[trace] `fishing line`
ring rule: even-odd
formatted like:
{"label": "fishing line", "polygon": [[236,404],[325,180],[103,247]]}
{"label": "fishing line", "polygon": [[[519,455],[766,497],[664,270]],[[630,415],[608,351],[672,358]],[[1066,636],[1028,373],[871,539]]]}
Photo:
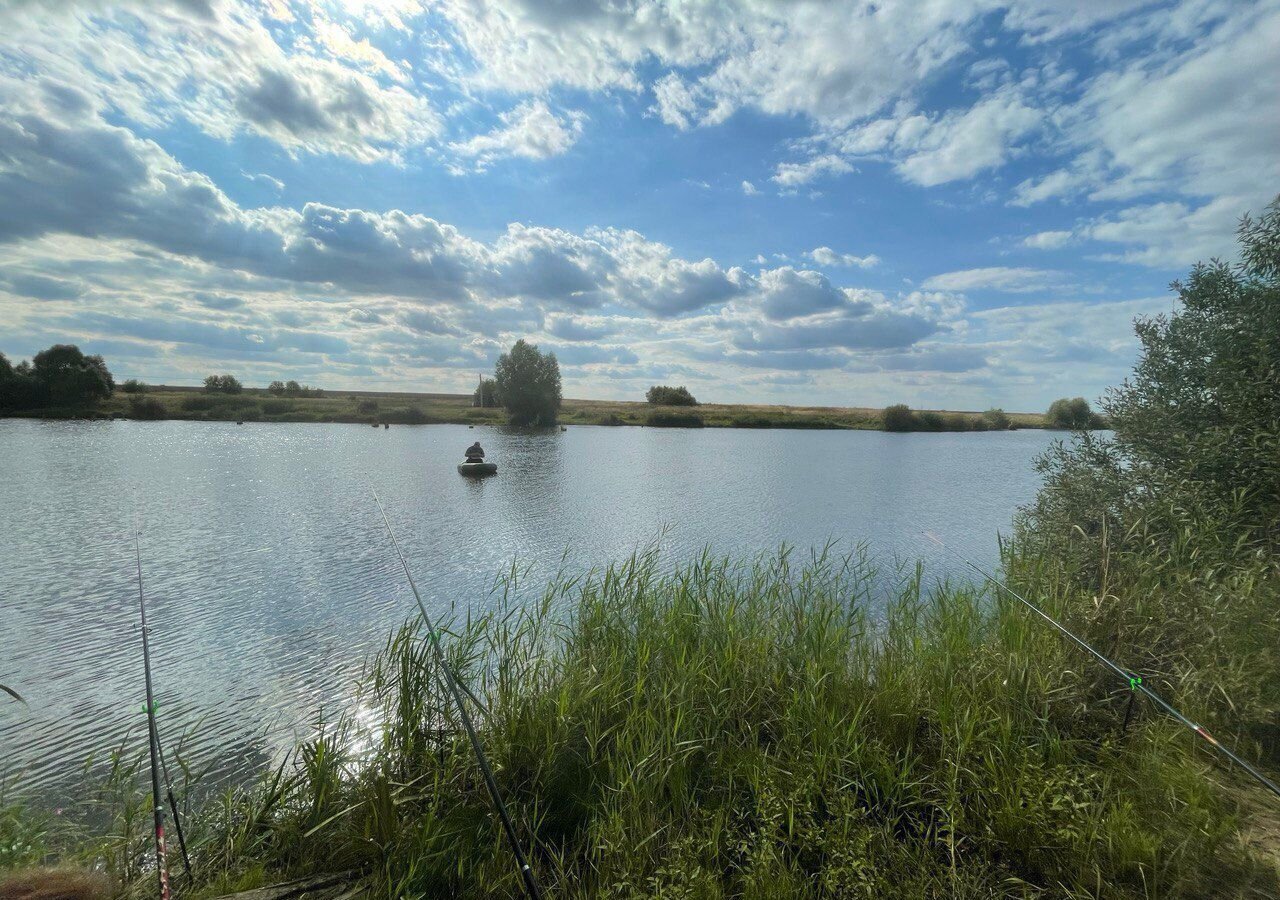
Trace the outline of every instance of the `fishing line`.
{"label": "fishing line", "polygon": [[385,508],[375,490],[373,496],[381,513],[394,550],[401,564],[428,631],[428,637],[447,686],[451,694],[481,771],[486,787],[499,816],[504,832],[517,860],[526,893],[533,900],[542,900],[542,891],[520,845],[511,819],[496,782],[464,701],[463,693],[470,694],[455,676],[445,657],[437,631],[416,586],[406,559],[400,548]]}
{"label": "fishing line", "polygon": [[1131,695],[1141,693],[1231,761],[1235,763],[1276,796],[1280,798],[1280,787],[1251,764],[1222,744],[1201,725],[1194,722],[1144,684],[1140,676],[1124,669],[1077,636],[1039,607],[952,548],[931,532],[925,531],[924,535],[954,556],[985,579],[1029,608],[1079,647],[1087,652],[1121,678],[1130,687]]}

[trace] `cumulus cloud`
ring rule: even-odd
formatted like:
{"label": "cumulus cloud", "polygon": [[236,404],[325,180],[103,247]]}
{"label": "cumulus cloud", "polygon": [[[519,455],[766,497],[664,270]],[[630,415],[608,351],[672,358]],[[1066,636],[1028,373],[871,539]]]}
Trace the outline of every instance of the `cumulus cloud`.
{"label": "cumulus cloud", "polygon": [[488,133],[475,136],[465,141],[450,144],[450,149],[460,156],[471,159],[475,169],[482,171],[498,159],[510,157],[538,160],[564,154],[582,134],[585,117],[581,112],[571,112],[558,117],[543,100],[524,102],[500,115],[500,125]]}
{"label": "cumulus cloud", "polygon": [[816,248],[805,255],[820,265],[833,267],[840,266],[847,267],[870,268],[876,266],[880,261],[879,257],[872,253],[862,257],[845,253],[838,253],[828,247],[824,246]]}
{"label": "cumulus cloud", "polygon": [[211,5],[197,26],[191,21],[188,8],[165,4],[144,7],[71,3],[45,16],[23,15],[7,17],[8,31],[0,43],[0,54],[20,62],[21,68],[58,85],[76,85],[97,106],[114,108],[133,121],[152,127],[183,119],[225,141],[246,132],[267,137],[293,153],[338,154],[363,162],[402,160],[407,150],[424,146],[440,135],[443,121],[424,95],[382,81],[337,59],[284,48],[250,8],[236,3]]}
{"label": "cumulus cloud", "polygon": [[748,196],[754,196],[760,193],[753,183],[744,179],[741,184],[741,188],[744,194]]}
{"label": "cumulus cloud", "polygon": [[791,188],[808,183],[825,176],[842,174],[854,171],[853,166],[838,156],[831,154],[824,154],[800,163],[780,163],[771,180],[786,188]]}

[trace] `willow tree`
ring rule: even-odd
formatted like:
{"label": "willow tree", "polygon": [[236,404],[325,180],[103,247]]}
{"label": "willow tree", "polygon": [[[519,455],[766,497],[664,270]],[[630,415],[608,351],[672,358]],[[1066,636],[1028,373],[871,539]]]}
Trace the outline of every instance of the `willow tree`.
{"label": "willow tree", "polygon": [[559,366],[554,353],[541,353],[537,347],[521,339],[514,344],[510,352],[502,354],[497,363],[494,380],[497,393],[506,409],[510,424],[524,426],[555,426],[562,398]]}

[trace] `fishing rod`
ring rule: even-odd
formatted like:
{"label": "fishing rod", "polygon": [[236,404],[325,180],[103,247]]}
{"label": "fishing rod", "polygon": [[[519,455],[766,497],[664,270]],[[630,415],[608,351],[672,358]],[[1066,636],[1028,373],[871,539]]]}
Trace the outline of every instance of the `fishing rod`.
{"label": "fishing rod", "polygon": [[1126,712],[1126,722],[1131,711],[1133,694],[1141,693],[1224,756],[1236,764],[1272,793],[1280,798],[1280,787],[1255,767],[1216,739],[1205,727],[1194,722],[1142,682],[1138,674],[1125,670],[1068,629],[1035,604],[946,544],[932,532],[924,531],[925,536],[954,556],[987,581],[1022,603],[1079,647],[1091,655],[1125,682],[1131,690],[1129,711]]}
{"label": "fishing rod", "polygon": [[161,900],[170,900],[171,895],[167,865],[167,850],[164,829],[164,815],[160,784],[160,776],[163,769],[168,801],[172,812],[189,882],[191,878],[191,868],[180,820],[160,742],[157,723],[149,647],[149,629],[147,623],[140,554],[140,535],[135,529],[135,553],[141,623],[146,695],[146,711],[148,718],[148,727],[158,879]]}
{"label": "fishing rod", "polygon": [[445,657],[437,631],[416,586],[406,559],[400,548],[385,508],[375,490],[373,496],[381,513],[394,550],[401,564],[428,631],[428,637],[438,664],[458,712],[481,771],[488,792],[501,821],[504,832],[518,863],[525,891],[530,900],[541,900],[543,893],[520,845],[511,819],[464,701],[463,693],[470,694],[455,676]]}

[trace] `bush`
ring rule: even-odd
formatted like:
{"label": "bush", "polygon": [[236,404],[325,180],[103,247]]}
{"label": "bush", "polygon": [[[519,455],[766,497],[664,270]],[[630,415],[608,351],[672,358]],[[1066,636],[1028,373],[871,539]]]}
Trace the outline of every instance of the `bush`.
{"label": "bush", "polygon": [[207,376],[204,382],[204,389],[207,393],[240,394],[243,389],[242,384],[233,376],[228,374]]}
{"label": "bush", "polygon": [[917,417],[919,430],[938,432],[946,429],[946,423],[941,414],[931,411],[919,413]]}
{"label": "bush", "polygon": [[127,379],[121,386],[121,390],[127,394],[134,394],[145,393],[149,390],[148,385],[136,379]]}
{"label": "bush", "polygon": [[657,427],[668,427],[699,428],[704,427],[704,419],[696,413],[686,413],[658,410],[650,413],[645,421],[647,425]]}
{"label": "bush", "polygon": [[381,417],[381,421],[389,423],[413,425],[428,424],[432,419],[421,409],[417,407],[407,407],[385,411]]}
{"label": "bush", "polygon": [[482,378],[473,394],[473,405],[482,408],[496,407],[501,403],[498,395],[496,381],[491,378]]}
{"label": "bush", "polygon": [[696,400],[690,392],[683,386],[675,387],[655,385],[648,389],[646,396],[647,402],[654,405],[679,406],[694,406],[698,405]]}
{"label": "bush", "polygon": [[182,400],[180,404],[181,408],[186,411],[206,411],[214,408],[215,404],[214,398],[210,397],[187,397]]}
{"label": "bush", "polygon": [[357,412],[368,415],[377,413],[379,409],[379,404],[377,400],[373,399],[367,399],[357,402]]}
{"label": "bush", "polygon": [[885,408],[883,415],[883,425],[886,431],[903,432],[915,430],[918,424],[915,415],[906,404],[897,404]]}
{"label": "bush", "polygon": [[167,418],[168,414],[166,406],[157,399],[150,397],[143,398],[133,397],[130,402],[129,414],[130,418],[142,420],[158,420]]}
{"label": "bush", "polygon": [[993,408],[987,410],[982,414],[982,418],[988,428],[992,430],[1007,430],[1011,428],[1012,424],[1012,420],[1004,410],[1000,408]]}
{"label": "bush", "polygon": [[559,366],[554,353],[542,354],[536,347],[521,339],[516,342],[510,352],[501,355],[496,366],[495,381],[497,393],[507,411],[510,424],[520,426],[555,426],[562,398]]}
{"label": "bush", "polygon": [[1097,415],[1092,411],[1088,402],[1082,396],[1072,399],[1062,398],[1053,402],[1046,413],[1047,427],[1074,430],[1102,429],[1106,424],[1102,417]]}
{"label": "bush", "polygon": [[292,400],[272,399],[262,401],[261,407],[264,414],[271,415],[282,415],[292,412],[296,405]]}
{"label": "bush", "polygon": [[1280,200],[1258,222],[1246,218],[1240,228],[1241,265],[1197,264],[1186,281],[1174,283],[1180,302],[1176,312],[1135,322],[1142,350],[1131,378],[1105,394],[1101,405],[1114,432],[1109,438],[1081,432],[1067,445],[1057,444],[1038,461],[1046,485],[1018,523],[1011,571],[1032,589],[1045,584],[1067,593],[1079,627],[1138,672],[1163,672],[1171,693],[1193,711],[1226,718],[1234,731],[1244,724],[1280,755],[1280,657],[1271,625],[1280,603],[1280,419],[1280,253]]}

